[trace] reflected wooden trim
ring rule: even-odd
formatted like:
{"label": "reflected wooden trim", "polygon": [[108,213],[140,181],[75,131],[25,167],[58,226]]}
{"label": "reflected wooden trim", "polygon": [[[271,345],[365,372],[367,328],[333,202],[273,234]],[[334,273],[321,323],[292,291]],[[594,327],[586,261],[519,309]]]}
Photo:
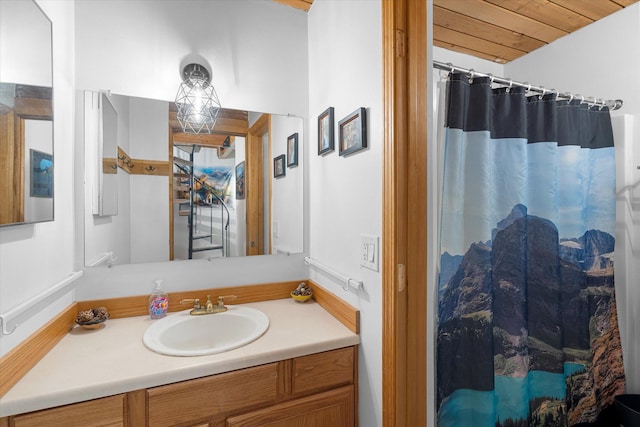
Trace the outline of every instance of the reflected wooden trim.
{"label": "reflected wooden trim", "polygon": [[27,98],[14,98],[15,103],[14,106],[14,110],[16,114],[24,118],[30,119],[49,120],[53,120],[53,107],[51,99]]}
{"label": "reflected wooden trim", "polygon": [[118,163],[117,158],[103,158],[102,161],[102,173],[105,174],[117,174]]}
{"label": "reflected wooden trim", "polygon": [[168,232],[169,238],[169,260],[172,261],[175,259],[174,248],[174,188],[175,179],[173,176],[173,172],[174,168],[173,163],[174,151],[173,128],[169,125],[168,134],[168,162],[170,162],[169,185],[168,203],[169,215],[169,228]]}
{"label": "reflected wooden trim", "polygon": [[4,356],[0,358],[0,397],[4,396],[9,390],[12,387],[56,345],[74,326],[77,313],[77,304],[74,303],[69,306],[61,313],[39,329]]}
{"label": "reflected wooden trim", "polygon": [[117,165],[124,171],[130,174],[145,175],[169,176],[170,172],[170,162],[166,161],[148,160],[131,158],[119,145],[118,148],[118,152]]}
{"label": "reflected wooden trim", "polygon": [[[245,150],[245,155],[246,221],[246,255],[259,255],[264,254],[265,218],[270,212],[264,212],[264,191],[263,136],[268,133],[269,145],[271,140],[271,116],[263,113],[249,130],[246,141]],[[267,224],[269,235],[271,235],[270,219]]]}
{"label": "reflected wooden trim", "polygon": [[[249,127],[247,119],[238,118],[218,117],[211,135],[221,135],[226,137],[227,135],[234,136],[246,136]],[[181,127],[177,119],[177,111],[172,111],[170,108],[169,113],[169,125],[175,130],[179,131]]]}

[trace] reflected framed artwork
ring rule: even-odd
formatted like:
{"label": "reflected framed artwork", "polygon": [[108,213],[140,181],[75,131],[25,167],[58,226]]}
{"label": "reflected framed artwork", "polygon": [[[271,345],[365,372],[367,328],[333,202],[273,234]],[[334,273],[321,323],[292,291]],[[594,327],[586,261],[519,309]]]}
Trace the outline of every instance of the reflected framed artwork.
{"label": "reflected framed artwork", "polygon": [[288,137],[287,142],[287,167],[291,168],[292,167],[298,166],[298,133],[295,133]]}
{"label": "reflected framed artwork", "polygon": [[334,108],[329,106],[318,118],[318,155],[323,155],[334,150]]}
{"label": "reflected framed artwork", "polygon": [[285,161],[286,163],[285,155],[284,154],[278,156],[274,158],[274,178],[277,178],[284,177],[286,173]]}
{"label": "reflected framed artwork", "polygon": [[245,163],[244,161],[236,165],[235,169],[236,179],[236,200],[241,200],[245,199]]}
{"label": "reflected framed artwork", "polygon": [[338,125],[339,129],[339,156],[346,156],[359,151],[367,147],[366,116],[366,109],[362,107],[340,120]]}
{"label": "reflected framed artwork", "polygon": [[34,197],[53,198],[53,155],[32,149],[30,149],[30,196]]}

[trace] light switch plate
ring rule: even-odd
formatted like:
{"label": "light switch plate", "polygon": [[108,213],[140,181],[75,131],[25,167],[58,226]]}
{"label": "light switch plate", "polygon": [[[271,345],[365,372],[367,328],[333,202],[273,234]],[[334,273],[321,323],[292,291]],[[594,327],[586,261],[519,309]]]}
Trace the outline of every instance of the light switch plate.
{"label": "light switch plate", "polygon": [[379,271],[379,260],[378,262],[379,254],[379,243],[378,245],[379,238],[375,236],[361,234],[360,264],[361,266],[374,271]]}

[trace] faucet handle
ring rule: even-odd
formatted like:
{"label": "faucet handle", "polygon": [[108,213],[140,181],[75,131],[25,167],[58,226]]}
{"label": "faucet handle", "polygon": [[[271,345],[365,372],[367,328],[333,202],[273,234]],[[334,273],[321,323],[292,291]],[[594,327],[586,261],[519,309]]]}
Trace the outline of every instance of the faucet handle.
{"label": "faucet handle", "polygon": [[236,295],[227,295],[225,296],[218,296],[217,304],[221,307],[224,306],[225,299],[228,303],[228,301],[234,301],[238,298],[237,297]]}
{"label": "faucet handle", "polygon": [[194,304],[193,308],[196,309],[202,308],[201,307],[199,298],[190,298],[186,299],[182,299],[178,302],[182,305],[183,304],[193,303]]}

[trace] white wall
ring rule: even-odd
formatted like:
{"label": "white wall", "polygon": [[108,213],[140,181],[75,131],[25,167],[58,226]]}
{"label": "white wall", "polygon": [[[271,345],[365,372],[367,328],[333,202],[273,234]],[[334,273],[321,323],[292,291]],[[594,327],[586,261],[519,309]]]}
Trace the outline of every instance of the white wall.
{"label": "white wall", "polygon": [[[54,96],[54,148],[56,167],[54,182],[55,194],[55,218],[54,222],[0,228],[0,312],[4,313],[49,288],[54,284],[66,278],[74,270],[74,207],[73,203],[74,127],[74,20],[74,2],[38,1],[53,24],[53,47],[54,67],[53,74]],[[17,328],[14,334],[5,336],[0,334],[0,357],[12,348],[73,301],[72,295],[68,295]],[[28,51],[28,45],[20,48]]]}
{"label": "white wall", "polygon": [[39,86],[51,87],[52,83],[51,68],[51,26],[49,21],[33,3],[24,1],[2,1],[0,5],[0,81],[8,83],[18,83]]}
{"label": "white wall", "polygon": [[164,100],[174,100],[185,61],[200,57],[211,66],[213,83],[223,107],[283,114],[305,115],[307,107],[307,75],[306,12],[265,0],[221,1],[195,0],[188,1],[170,0],[159,2],[135,0],[93,0],[78,2],[76,6],[77,56],[77,84],[79,89],[110,90],[114,93]]}
{"label": "white wall", "polygon": [[[381,273],[359,268],[360,233],[378,236],[382,234],[382,144],[383,140],[382,81],[382,32],[381,1],[348,1],[316,0],[308,13],[309,75],[309,139],[306,146],[309,160],[309,210],[310,256],[345,275],[365,282],[365,289],[357,293],[342,291],[342,285],[323,273],[310,268],[310,277],[361,310],[361,344],[359,354],[359,409],[360,425],[370,427],[381,425],[382,416],[381,279]],[[368,148],[346,158],[338,156],[338,121],[360,107],[367,108]],[[330,106],[335,108],[336,151],[321,157],[317,155],[317,117]]]}
{"label": "white wall", "polygon": [[616,140],[618,190],[616,244],[616,287],[628,392],[640,394],[640,317],[640,216],[640,169],[640,149],[638,143],[640,136],[640,28],[640,2],[618,12],[560,39],[521,58],[505,65],[505,71],[509,76],[521,81],[529,81],[546,87],[608,99],[624,99],[623,109],[612,112],[612,117],[627,115],[625,124],[633,134],[633,139]]}

